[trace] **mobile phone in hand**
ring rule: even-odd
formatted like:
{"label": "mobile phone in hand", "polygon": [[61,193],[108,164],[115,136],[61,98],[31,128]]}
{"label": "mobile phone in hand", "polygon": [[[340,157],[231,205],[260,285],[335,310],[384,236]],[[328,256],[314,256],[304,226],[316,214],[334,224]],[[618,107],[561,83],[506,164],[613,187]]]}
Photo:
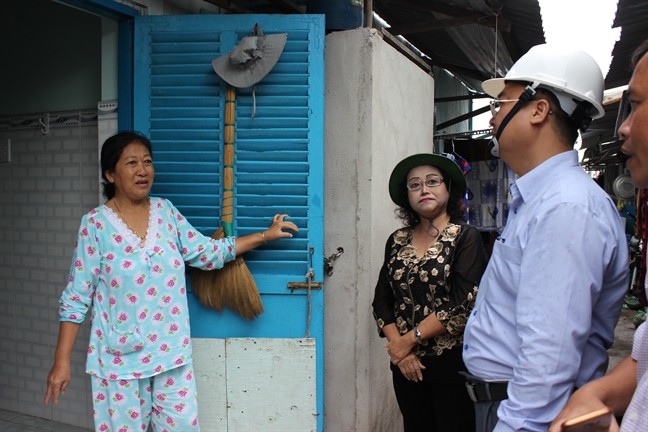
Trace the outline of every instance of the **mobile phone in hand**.
{"label": "mobile phone in hand", "polygon": [[562,425],[562,432],[599,432],[608,431],[613,418],[613,411],[610,407],[605,407],[577,417],[565,421]]}

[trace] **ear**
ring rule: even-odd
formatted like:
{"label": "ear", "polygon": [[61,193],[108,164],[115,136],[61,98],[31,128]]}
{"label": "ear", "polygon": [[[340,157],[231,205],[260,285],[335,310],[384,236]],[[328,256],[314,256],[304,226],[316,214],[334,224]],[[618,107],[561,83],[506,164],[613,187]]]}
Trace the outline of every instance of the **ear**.
{"label": "ear", "polygon": [[113,183],[114,182],[114,178],[111,172],[107,171],[105,171],[104,174],[105,178],[107,179],[109,183]]}
{"label": "ear", "polygon": [[544,99],[537,99],[530,102],[534,104],[531,117],[531,124],[539,124],[545,121],[552,113],[550,104],[548,100]]}

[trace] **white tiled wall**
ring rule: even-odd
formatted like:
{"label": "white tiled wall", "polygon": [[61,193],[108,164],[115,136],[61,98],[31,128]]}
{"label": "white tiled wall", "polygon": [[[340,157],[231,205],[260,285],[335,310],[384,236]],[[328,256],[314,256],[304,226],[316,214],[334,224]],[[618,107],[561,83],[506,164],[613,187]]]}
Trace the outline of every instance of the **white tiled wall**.
{"label": "white tiled wall", "polygon": [[11,140],[11,163],[0,163],[0,408],[83,427],[93,428],[89,377],[84,372],[89,325],[86,320],[79,333],[72,357],[72,381],[56,407],[43,405],[47,375],[52,365],[58,334],[58,301],[67,280],[71,257],[81,216],[98,204],[98,131],[96,110],[50,114],[50,130],[45,136],[34,119],[0,119],[0,139],[3,144]]}

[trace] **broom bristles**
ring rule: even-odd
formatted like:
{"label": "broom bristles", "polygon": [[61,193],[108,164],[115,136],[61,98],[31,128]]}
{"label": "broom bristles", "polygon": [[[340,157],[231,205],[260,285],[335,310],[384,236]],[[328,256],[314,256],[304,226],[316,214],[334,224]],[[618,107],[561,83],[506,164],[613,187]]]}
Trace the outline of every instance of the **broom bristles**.
{"label": "broom bristles", "polygon": [[234,261],[228,262],[224,268],[216,272],[215,285],[212,289],[221,293],[223,304],[232,310],[235,311],[245,318],[251,321],[263,313],[264,309],[259,293],[254,280],[242,257],[237,257]]}
{"label": "broom bristles", "polygon": [[[193,290],[202,305],[222,312],[224,305],[238,313],[245,318],[251,321],[265,311],[255,282],[242,257],[238,256],[235,260],[226,263],[222,269],[207,271],[193,269],[191,275]],[[222,226],[212,235],[212,239],[220,239],[224,237]]]}

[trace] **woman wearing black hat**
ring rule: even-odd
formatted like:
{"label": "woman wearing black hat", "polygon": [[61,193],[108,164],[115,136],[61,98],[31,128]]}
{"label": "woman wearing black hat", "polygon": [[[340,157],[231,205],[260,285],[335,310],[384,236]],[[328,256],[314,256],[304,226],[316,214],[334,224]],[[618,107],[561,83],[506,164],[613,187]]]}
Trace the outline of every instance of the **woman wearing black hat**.
{"label": "woman wearing black hat", "polygon": [[465,387],[463,377],[457,372],[466,370],[462,359],[463,331],[474,302],[478,284],[486,266],[487,259],[479,231],[464,222],[462,198],[466,190],[466,181],[460,168],[449,158],[435,154],[417,154],[404,159],[394,169],[390,177],[389,190],[392,200],[400,207],[397,211],[405,226],[390,235],[386,245],[384,262],[375,291],[373,311],[381,336],[389,341],[386,345],[391,361],[394,389],[403,418],[405,431],[468,431],[475,429],[474,408]]}

